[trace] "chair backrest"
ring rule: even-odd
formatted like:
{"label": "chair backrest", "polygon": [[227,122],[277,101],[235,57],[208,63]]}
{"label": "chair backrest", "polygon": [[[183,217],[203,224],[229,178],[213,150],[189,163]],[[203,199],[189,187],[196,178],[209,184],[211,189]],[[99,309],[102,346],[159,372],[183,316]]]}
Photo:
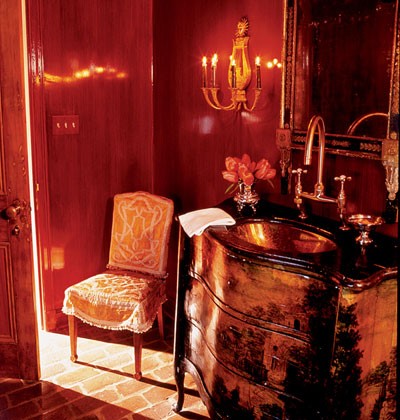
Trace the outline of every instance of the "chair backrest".
{"label": "chair backrest", "polygon": [[174,207],[171,199],[140,191],[139,192],[119,194],[114,196],[114,204],[112,230],[108,268],[134,270],[162,277],[166,275],[168,247]]}

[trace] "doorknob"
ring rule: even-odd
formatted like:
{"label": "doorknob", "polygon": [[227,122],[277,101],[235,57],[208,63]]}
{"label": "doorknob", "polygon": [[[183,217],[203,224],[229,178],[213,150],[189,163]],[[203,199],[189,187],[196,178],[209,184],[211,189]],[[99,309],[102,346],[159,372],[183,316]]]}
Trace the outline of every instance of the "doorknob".
{"label": "doorknob", "polygon": [[12,204],[4,209],[2,212],[3,217],[7,220],[15,220],[20,213],[21,211],[21,205],[20,201],[16,199],[17,200],[14,200]]}

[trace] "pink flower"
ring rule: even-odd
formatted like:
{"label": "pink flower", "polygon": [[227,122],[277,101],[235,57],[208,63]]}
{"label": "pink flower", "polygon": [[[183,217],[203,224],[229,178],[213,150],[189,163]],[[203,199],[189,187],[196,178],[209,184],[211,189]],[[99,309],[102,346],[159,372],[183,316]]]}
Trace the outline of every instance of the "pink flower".
{"label": "pink flower", "polygon": [[247,154],[243,154],[242,158],[243,159],[239,160],[239,165],[240,163],[246,166],[249,170],[249,171],[253,173],[256,165],[256,163],[252,161],[251,160],[250,156]]}
{"label": "pink flower", "polygon": [[270,164],[269,164],[268,160],[267,160],[263,158],[257,164],[255,168],[255,176],[257,179],[264,180],[268,180],[274,178],[276,174],[276,170],[271,168]]}
{"label": "pink flower", "polygon": [[251,159],[249,155],[245,153],[242,157],[241,162],[242,163],[248,167],[250,165],[251,161]]}
{"label": "pink flower", "polygon": [[233,184],[228,187],[226,192],[231,192],[236,189],[239,180],[248,186],[252,185],[256,179],[261,180],[266,180],[273,186],[271,179],[275,177],[276,173],[276,170],[272,168],[268,160],[264,158],[257,162],[252,161],[250,157],[247,153],[244,153],[241,158],[235,157],[226,157],[225,162],[226,170],[222,172],[223,178]]}
{"label": "pink flower", "polygon": [[254,175],[244,163],[240,163],[242,164],[239,164],[238,174],[239,178],[243,181],[245,185],[252,185],[254,181]]}
{"label": "pink flower", "polygon": [[240,160],[239,158],[231,157],[227,157],[225,160],[225,165],[227,170],[230,171],[237,171],[238,167],[238,162],[239,164]]}
{"label": "pink flower", "polygon": [[234,171],[222,171],[223,178],[229,182],[233,183],[237,183],[238,181],[238,173]]}

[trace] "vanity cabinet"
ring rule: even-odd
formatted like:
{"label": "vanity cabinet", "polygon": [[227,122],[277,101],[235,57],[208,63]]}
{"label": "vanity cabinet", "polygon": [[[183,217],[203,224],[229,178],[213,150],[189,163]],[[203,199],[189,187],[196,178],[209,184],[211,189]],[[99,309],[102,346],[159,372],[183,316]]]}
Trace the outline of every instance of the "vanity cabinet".
{"label": "vanity cabinet", "polygon": [[395,350],[396,340],[397,274],[390,272],[373,286],[362,291],[344,286],[341,275],[324,263],[324,259],[338,261],[341,253],[337,250],[329,252],[323,257],[314,254],[312,258],[274,253],[254,253],[225,241],[226,232],[221,233],[216,229],[208,229],[204,234],[188,239],[181,230],[180,239],[180,254],[177,290],[174,365],[178,396],[175,411],[181,411],[184,401],[184,378],[186,372],[193,376],[202,399],[212,418],[243,419],[301,419],[390,418],[391,413],[395,413]]}

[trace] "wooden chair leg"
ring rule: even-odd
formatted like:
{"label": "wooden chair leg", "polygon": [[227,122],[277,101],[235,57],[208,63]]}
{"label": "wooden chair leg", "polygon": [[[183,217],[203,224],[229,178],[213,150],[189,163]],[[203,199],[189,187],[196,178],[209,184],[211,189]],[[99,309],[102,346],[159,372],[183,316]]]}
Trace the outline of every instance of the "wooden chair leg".
{"label": "wooden chair leg", "polygon": [[71,353],[70,358],[72,362],[76,362],[78,358],[77,351],[77,338],[78,326],[76,317],[72,315],[68,315],[69,337],[70,335],[70,349]]}
{"label": "wooden chair leg", "polygon": [[164,327],[163,314],[162,305],[161,305],[158,311],[157,316],[159,333],[162,340],[164,340]]}
{"label": "wooden chair leg", "polygon": [[137,380],[141,380],[142,376],[141,367],[142,347],[143,343],[143,335],[141,334],[134,333],[133,336],[134,351],[135,369],[134,378]]}

